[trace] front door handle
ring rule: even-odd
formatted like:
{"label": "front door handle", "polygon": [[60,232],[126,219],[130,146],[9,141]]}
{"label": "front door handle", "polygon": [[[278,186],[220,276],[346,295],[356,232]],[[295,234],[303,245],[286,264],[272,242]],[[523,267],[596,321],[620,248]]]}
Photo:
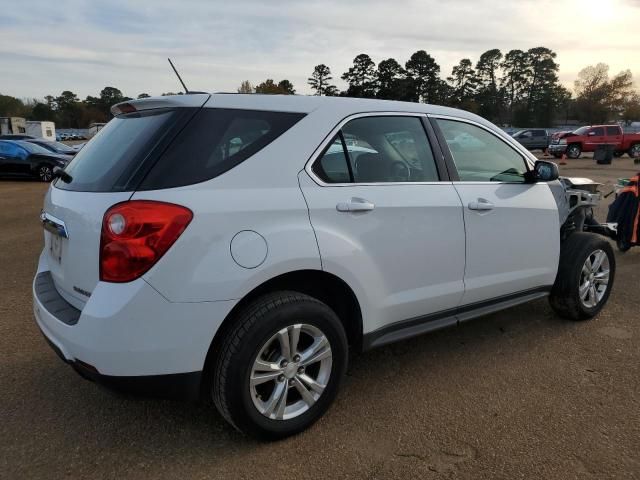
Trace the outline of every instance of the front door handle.
{"label": "front door handle", "polygon": [[363,212],[370,211],[374,210],[375,206],[374,204],[364,199],[353,197],[350,202],[341,202],[336,205],[337,211],[342,212]]}
{"label": "front door handle", "polygon": [[494,209],[495,205],[487,200],[483,198],[478,198],[477,201],[473,201],[468,204],[468,208],[471,210],[480,211],[488,211]]}

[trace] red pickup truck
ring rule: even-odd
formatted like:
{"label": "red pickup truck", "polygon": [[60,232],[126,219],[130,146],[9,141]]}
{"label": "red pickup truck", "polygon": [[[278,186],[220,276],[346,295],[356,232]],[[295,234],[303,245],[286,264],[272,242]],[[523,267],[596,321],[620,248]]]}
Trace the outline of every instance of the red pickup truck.
{"label": "red pickup truck", "polygon": [[614,155],[618,157],[626,153],[633,157],[640,157],[640,133],[624,134],[622,128],[618,125],[596,125],[582,127],[572,132],[568,132],[557,136],[553,136],[548,151],[557,158],[560,158],[565,152],[568,158],[579,158],[582,152],[594,152],[599,145],[606,144],[614,146]]}

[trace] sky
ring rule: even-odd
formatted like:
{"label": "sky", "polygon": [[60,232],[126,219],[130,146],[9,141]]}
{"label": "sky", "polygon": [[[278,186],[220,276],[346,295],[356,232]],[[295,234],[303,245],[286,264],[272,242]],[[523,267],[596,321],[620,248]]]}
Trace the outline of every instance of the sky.
{"label": "sky", "polygon": [[581,68],[601,62],[609,64],[611,75],[630,68],[640,86],[640,0],[324,0],[224,0],[138,0],[134,1],[22,0],[0,10],[0,93],[23,98],[40,98],[70,90],[82,97],[97,95],[104,86],[114,86],[132,98],[143,92],[153,95],[181,89],[165,58],[171,57],[190,90],[235,91],[244,79],[255,85],[268,78],[291,80],[299,94],[311,93],[306,82],[316,64],[323,63],[331,68],[336,86],[345,87],[340,78],[358,54],[368,53],[376,63],[392,56],[402,64],[417,50],[427,50],[442,67],[443,78],[449,75],[453,66],[462,58],[469,58],[475,63],[482,52],[495,47],[505,51],[545,46],[557,52],[561,82],[570,89]]}

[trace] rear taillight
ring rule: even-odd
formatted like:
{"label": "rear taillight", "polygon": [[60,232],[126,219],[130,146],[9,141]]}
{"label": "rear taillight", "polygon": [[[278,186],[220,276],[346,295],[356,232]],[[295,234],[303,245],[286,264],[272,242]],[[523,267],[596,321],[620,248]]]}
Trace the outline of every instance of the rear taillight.
{"label": "rear taillight", "polygon": [[193,218],[191,210],[178,205],[156,201],[134,200],[114,205],[105,213],[102,226],[100,253],[100,280],[108,282],[128,282],[140,277],[154,265],[180,236]]}

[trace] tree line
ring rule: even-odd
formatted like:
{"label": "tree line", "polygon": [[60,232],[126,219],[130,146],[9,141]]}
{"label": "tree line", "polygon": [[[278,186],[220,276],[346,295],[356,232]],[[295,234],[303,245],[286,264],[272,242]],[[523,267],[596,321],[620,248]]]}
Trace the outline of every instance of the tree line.
{"label": "tree line", "polygon": [[[444,78],[440,66],[434,58],[424,50],[415,51],[403,65],[393,58],[384,59],[377,64],[365,53],[355,56],[352,65],[340,77],[347,85],[341,92],[334,83],[331,68],[324,64],[316,65],[307,82],[315,95],[355,97],[430,103],[461,108],[478,114],[498,124],[524,127],[563,124],[571,120],[589,124],[617,121],[629,122],[640,119],[640,94],[633,88],[633,78],[629,69],[611,76],[607,65],[602,63],[584,68],[578,75],[572,92],[560,84],[555,52],[545,47],[538,47],[525,50],[513,49],[504,54],[498,49],[491,49],[481,54],[475,63],[464,57]],[[114,87],[106,86],[97,97],[87,96],[83,101],[71,91],[64,91],[58,96],[47,95],[43,100],[24,100],[0,94],[0,116],[21,116],[31,120],[52,120],[60,127],[83,128],[94,122],[107,122],[111,117],[110,108],[113,104],[131,99]],[[267,79],[255,86],[245,79],[238,89],[238,93],[295,94],[297,90],[289,80]],[[149,97],[148,93],[140,93],[137,98]],[[175,95],[173,91],[161,95]]]}
{"label": "tree line", "polygon": [[443,78],[439,64],[424,50],[417,51],[402,65],[392,57],[376,64],[367,53],[356,56],[352,66],[339,77],[347,83],[347,90],[339,91],[333,83],[332,72],[326,64],[318,64],[307,82],[316,95],[334,95],[430,103],[461,108],[478,114],[500,125],[523,126],[546,126],[565,123],[571,120],[587,123],[640,120],[640,94],[633,86],[633,78],[630,70],[625,70],[610,78],[608,65],[602,63],[584,68],[579,73],[572,92],[560,84],[558,77],[559,68],[555,52],[545,47],[538,47],[527,50],[511,50],[504,54],[497,48],[482,53],[474,65],[471,59],[465,58],[452,68],[451,74]]}

